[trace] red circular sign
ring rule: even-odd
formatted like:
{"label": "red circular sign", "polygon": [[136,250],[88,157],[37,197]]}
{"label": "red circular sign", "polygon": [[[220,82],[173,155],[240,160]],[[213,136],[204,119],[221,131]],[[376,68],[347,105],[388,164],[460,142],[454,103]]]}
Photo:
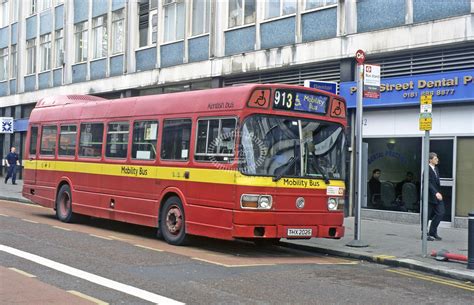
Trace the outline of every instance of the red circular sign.
{"label": "red circular sign", "polygon": [[359,64],[363,64],[365,60],[366,57],[364,51],[360,49],[356,52],[355,56],[356,60]]}

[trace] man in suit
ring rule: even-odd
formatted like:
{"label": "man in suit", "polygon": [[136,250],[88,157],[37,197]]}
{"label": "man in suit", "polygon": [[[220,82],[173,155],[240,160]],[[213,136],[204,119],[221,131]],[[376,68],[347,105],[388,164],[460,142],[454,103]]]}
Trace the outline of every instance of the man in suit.
{"label": "man in suit", "polygon": [[443,201],[443,197],[439,190],[440,190],[440,181],[439,172],[437,166],[439,162],[438,157],[436,153],[430,152],[429,155],[429,184],[428,207],[429,211],[428,213],[429,219],[432,219],[430,227],[428,233],[428,240],[442,240],[442,238],[438,235],[437,230],[439,224],[443,218],[445,213],[445,206]]}

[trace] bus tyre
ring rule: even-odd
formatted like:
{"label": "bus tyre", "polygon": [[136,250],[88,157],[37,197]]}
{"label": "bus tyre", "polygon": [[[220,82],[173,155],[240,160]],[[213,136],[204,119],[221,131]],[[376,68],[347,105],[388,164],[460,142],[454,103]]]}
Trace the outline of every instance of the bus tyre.
{"label": "bus tyre", "polygon": [[72,211],[72,200],[71,191],[69,185],[65,184],[66,185],[61,186],[56,199],[56,215],[59,220],[66,223],[74,222],[77,217]]}
{"label": "bus tyre", "polygon": [[177,197],[169,197],[165,202],[161,211],[160,216],[160,226],[159,231],[163,236],[166,242],[170,244],[179,246],[184,245],[189,241],[189,237],[185,231],[185,216],[183,206],[181,200]]}

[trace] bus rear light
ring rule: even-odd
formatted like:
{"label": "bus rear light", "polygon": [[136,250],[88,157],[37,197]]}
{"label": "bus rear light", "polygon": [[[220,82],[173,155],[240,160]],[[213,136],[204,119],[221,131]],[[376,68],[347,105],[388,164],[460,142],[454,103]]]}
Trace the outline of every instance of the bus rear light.
{"label": "bus rear light", "polygon": [[272,208],[272,196],[268,195],[243,194],[240,201],[242,210],[243,209],[258,209],[267,210]]}

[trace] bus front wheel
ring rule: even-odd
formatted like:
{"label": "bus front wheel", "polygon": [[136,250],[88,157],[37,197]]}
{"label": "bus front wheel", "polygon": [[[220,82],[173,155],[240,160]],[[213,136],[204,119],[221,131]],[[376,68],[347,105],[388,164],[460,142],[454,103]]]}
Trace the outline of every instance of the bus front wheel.
{"label": "bus front wheel", "polygon": [[189,241],[189,237],[186,233],[185,228],[185,216],[183,206],[181,200],[177,197],[169,197],[165,202],[162,210],[160,214],[160,226],[159,231],[163,236],[166,241],[170,244],[179,246],[184,245]]}
{"label": "bus front wheel", "polygon": [[72,211],[72,200],[71,191],[69,185],[65,184],[66,185],[61,186],[56,199],[56,215],[59,220],[63,222],[68,223],[72,222],[76,219],[75,215]]}

